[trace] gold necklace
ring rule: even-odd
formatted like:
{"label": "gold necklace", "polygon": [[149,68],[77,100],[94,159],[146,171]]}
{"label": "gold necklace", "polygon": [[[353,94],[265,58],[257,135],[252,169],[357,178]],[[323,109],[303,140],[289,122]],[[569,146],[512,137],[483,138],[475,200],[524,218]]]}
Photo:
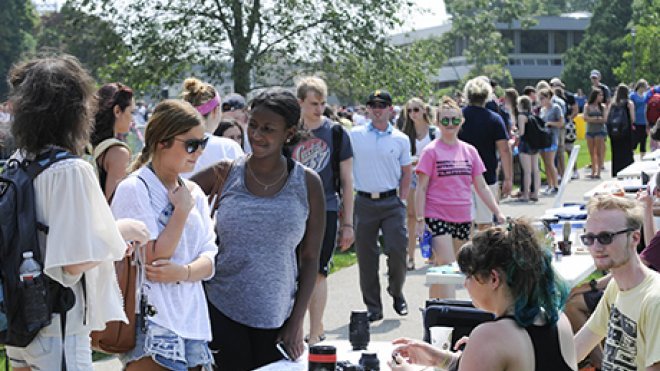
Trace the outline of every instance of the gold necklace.
{"label": "gold necklace", "polygon": [[262,183],[257,177],[252,170],[249,164],[249,157],[246,162],[246,166],[248,171],[255,181],[266,191],[272,186],[273,186],[281,181],[283,177],[287,174],[287,170],[285,165],[284,170],[278,179],[273,182],[274,183],[266,184]]}

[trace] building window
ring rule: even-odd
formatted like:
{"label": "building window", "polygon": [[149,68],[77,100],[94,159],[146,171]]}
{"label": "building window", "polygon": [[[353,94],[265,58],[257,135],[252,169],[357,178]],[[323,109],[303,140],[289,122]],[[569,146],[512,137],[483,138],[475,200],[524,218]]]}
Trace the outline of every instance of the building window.
{"label": "building window", "polygon": [[548,54],[548,43],[549,35],[548,31],[526,31],[522,30],[520,38],[521,48],[521,53]]}
{"label": "building window", "polygon": [[509,43],[509,47],[508,52],[512,54],[515,50],[515,48],[514,31],[506,30],[502,31],[501,30],[502,40]]}
{"label": "building window", "polygon": [[567,48],[567,32],[563,31],[556,31],[554,34],[555,41],[554,44],[554,53],[557,54],[562,54],[566,52]]}
{"label": "building window", "polygon": [[577,32],[574,32],[573,41],[573,45],[576,46],[582,41],[584,34],[584,32],[579,31],[575,31]]}

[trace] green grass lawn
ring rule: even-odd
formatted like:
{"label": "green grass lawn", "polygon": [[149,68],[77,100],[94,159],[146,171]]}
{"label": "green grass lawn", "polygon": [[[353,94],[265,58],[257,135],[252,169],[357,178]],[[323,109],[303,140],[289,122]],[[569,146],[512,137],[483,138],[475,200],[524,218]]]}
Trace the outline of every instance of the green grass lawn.
{"label": "green grass lawn", "polygon": [[357,262],[357,257],[353,247],[345,252],[336,251],[333,257],[333,263],[330,270],[330,274],[331,274],[343,268],[353,265]]}

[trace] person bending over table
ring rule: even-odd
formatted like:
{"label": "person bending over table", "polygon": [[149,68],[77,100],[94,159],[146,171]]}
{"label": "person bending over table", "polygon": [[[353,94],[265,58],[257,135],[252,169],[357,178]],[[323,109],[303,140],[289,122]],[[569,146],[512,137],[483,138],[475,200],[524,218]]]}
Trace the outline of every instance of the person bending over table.
{"label": "person bending over table", "polygon": [[491,370],[527,371],[532,370],[577,370],[577,361],[571,328],[567,318],[561,312],[567,293],[564,283],[555,273],[551,265],[552,258],[550,252],[538,244],[533,227],[526,220],[516,219],[503,226],[492,227],[476,234],[472,241],[463,246],[458,255],[458,265],[466,277],[465,285],[475,306],[495,314],[496,320],[476,326],[468,340],[458,341],[468,343],[462,353],[442,350],[422,341],[405,338],[396,339],[392,342],[397,345],[390,365],[394,371],[411,370],[410,363],[436,367],[448,370],[484,370],[484,364]]}

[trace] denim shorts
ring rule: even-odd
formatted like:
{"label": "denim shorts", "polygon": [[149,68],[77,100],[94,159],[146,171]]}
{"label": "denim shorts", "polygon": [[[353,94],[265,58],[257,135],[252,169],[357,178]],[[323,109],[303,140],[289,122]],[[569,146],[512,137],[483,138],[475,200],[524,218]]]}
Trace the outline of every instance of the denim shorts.
{"label": "denim shorts", "polygon": [[159,365],[169,370],[180,371],[186,371],[190,368],[201,366],[203,371],[212,371],[213,358],[207,341],[201,340],[197,340],[185,339],[171,331],[148,320],[146,334],[138,326],[136,329],[136,345],[133,350],[121,356],[121,360],[124,365],[148,356],[152,358]]}
{"label": "denim shorts", "polygon": [[591,138],[595,138],[599,136],[606,137],[608,136],[607,132],[586,132],[586,137]]}

